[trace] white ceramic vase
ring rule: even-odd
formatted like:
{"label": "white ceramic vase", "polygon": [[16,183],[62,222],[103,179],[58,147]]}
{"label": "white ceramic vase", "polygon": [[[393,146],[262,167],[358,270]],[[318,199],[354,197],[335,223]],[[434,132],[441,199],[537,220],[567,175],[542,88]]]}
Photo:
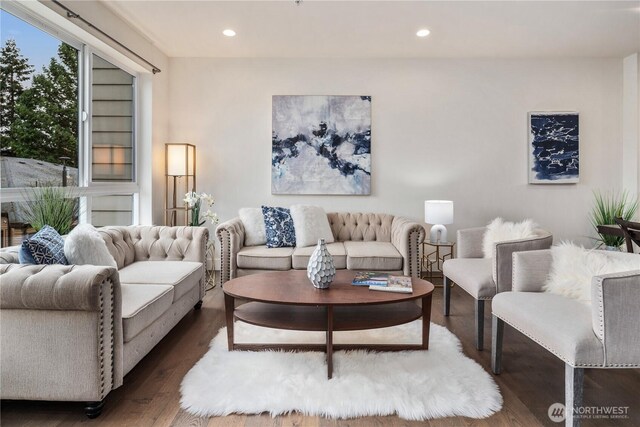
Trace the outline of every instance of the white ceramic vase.
{"label": "white ceramic vase", "polygon": [[327,249],[324,239],[319,239],[317,246],[310,258],[307,269],[307,276],[314,286],[319,289],[327,289],[335,277],[336,271],[332,257]]}

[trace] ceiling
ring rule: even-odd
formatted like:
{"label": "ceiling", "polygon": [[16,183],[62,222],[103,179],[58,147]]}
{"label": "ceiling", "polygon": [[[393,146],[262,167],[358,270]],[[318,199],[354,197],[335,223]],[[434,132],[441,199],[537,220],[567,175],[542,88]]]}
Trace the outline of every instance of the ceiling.
{"label": "ceiling", "polygon": [[[425,57],[464,58],[622,57],[640,51],[640,0],[636,1],[339,1],[305,0],[297,7],[293,1],[223,1],[103,0],[104,4],[134,26],[170,57],[383,58],[421,58]],[[415,32],[426,27],[432,32],[427,38],[417,38]],[[238,36],[231,38],[223,36],[222,31],[228,28],[235,30]]]}

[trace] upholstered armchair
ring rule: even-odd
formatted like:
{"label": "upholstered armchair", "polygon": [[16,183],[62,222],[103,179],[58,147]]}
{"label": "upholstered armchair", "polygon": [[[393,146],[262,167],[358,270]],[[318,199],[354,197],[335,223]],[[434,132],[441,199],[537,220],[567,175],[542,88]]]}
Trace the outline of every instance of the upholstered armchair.
{"label": "upholstered armchair", "polygon": [[565,362],[565,402],[566,426],[579,426],[579,419],[574,418],[572,409],[581,405],[584,374],[584,368],[640,368],[640,255],[624,253],[613,253],[608,255],[616,257],[637,257],[639,270],[593,277],[591,291],[592,301],[590,305],[572,298],[541,291],[551,268],[552,256],[550,250],[513,253],[513,290],[495,296],[492,303],[492,371],[498,375],[502,369],[501,361],[504,323],[506,323],[527,336]]}
{"label": "upholstered armchair", "polygon": [[516,240],[503,241],[495,243],[494,258],[483,258],[483,239],[486,227],[459,230],[457,234],[457,258],[445,261],[443,265],[444,303],[444,315],[448,316],[450,312],[451,282],[454,282],[475,299],[475,313],[476,347],[479,351],[483,349],[484,328],[484,302],[493,298],[497,293],[511,290],[512,282],[512,256],[513,252],[547,249],[551,246],[553,238],[550,233],[542,229],[536,229],[534,237]]}

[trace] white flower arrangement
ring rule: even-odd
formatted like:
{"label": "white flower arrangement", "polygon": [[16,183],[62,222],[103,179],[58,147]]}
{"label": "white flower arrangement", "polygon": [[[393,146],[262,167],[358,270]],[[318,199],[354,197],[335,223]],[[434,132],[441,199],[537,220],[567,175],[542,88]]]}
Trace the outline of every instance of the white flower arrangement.
{"label": "white flower arrangement", "polygon": [[[190,192],[185,194],[185,198],[183,200],[191,210],[191,220],[189,225],[194,226],[200,226],[209,221],[213,224],[217,224],[219,220],[217,213],[213,212],[211,208],[215,202],[213,196],[205,193]],[[207,210],[202,213],[202,221],[200,220],[201,214],[200,216],[203,202]]]}

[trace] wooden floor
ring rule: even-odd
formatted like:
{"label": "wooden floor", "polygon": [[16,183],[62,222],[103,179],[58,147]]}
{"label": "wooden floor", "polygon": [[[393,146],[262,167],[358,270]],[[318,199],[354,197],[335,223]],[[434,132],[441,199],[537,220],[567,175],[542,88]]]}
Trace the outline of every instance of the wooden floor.
{"label": "wooden floor", "polygon": [[[192,416],[179,408],[179,389],[182,378],[207,350],[209,343],[219,328],[224,327],[224,317],[222,293],[219,286],[206,295],[202,309],[190,312],[124,379],[124,385],[107,396],[104,413],[97,420],[88,420],[83,414],[82,405],[77,403],[3,401],[0,410],[0,422],[2,426],[57,426],[80,425],[131,426],[414,426],[552,426],[564,425],[551,422],[547,415],[548,406],[555,402],[563,402],[564,390],[564,366],[561,361],[522,335],[506,326],[504,339],[503,374],[494,377],[503,395],[504,403],[503,410],[488,419],[480,420],[458,417],[419,422],[409,422],[396,417],[371,417],[348,420],[333,420],[316,417],[307,417],[296,414],[273,418],[266,414],[254,416],[236,415],[226,417],[200,418]],[[594,370],[587,370],[585,381],[585,406],[629,406],[629,418],[625,420],[595,420],[583,421],[583,426],[640,426],[640,370]],[[476,351],[473,344],[473,300],[456,286],[452,294],[451,317],[442,317],[442,287],[434,291],[432,321],[445,326],[462,340],[464,353],[475,360],[490,373],[490,350]],[[490,349],[490,305],[486,311],[485,345]]]}

